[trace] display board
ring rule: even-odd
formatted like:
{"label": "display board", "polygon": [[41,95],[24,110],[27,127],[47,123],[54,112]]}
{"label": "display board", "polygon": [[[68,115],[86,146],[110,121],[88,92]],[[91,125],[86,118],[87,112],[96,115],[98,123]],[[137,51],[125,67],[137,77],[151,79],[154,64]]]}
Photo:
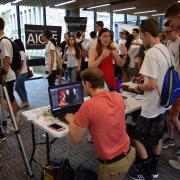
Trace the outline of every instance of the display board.
{"label": "display board", "polygon": [[87,17],[64,17],[67,28],[67,31],[70,33],[74,33],[79,31],[80,32],[85,32],[86,30],[87,21]]}
{"label": "display board", "polygon": [[45,46],[44,41],[43,43],[42,38],[44,30],[50,30],[52,33],[52,38],[56,40],[57,42],[61,42],[61,37],[62,27],[60,26],[49,26],[37,25],[33,25],[25,24],[25,35],[26,49],[43,49]]}

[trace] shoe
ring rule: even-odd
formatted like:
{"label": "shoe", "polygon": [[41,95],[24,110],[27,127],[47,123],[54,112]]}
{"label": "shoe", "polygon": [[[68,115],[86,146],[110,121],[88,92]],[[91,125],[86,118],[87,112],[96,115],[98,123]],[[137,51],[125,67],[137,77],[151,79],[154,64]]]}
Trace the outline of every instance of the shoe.
{"label": "shoe", "polygon": [[129,179],[134,180],[152,180],[153,179],[152,176],[148,176],[143,173],[143,171],[141,171],[138,169],[136,169],[133,165],[128,172],[128,175],[127,175]]}
{"label": "shoe", "polygon": [[155,179],[159,177],[159,175],[158,170],[156,170],[154,171],[152,177],[153,175],[153,179]]}
{"label": "shoe", "polygon": [[161,148],[165,149],[171,146],[175,146],[175,142],[173,138],[173,140],[169,138],[166,138],[163,142],[163,147]]}
{"label": "shoe", "polygon": [[169,162],[170,166],[174,168],[175,169],[180,170],[180,160],[169,160]]}

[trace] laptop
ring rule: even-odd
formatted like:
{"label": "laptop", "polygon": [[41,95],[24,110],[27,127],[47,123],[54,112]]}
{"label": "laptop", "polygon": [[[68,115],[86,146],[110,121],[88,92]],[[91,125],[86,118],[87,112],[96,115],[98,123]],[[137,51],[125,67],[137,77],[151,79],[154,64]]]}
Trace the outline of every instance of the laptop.
{"label": "laptop", "polygon": [[50,104],[51,111],[54,117],[56,117],[63,121],[67,122],[66,121],[64,117],[67,113],[73,113],[77,112],[84,100],[83,96],[82,85],[80,82],[72,82],[74,83],[65,84],[54,86],[48,88]]}

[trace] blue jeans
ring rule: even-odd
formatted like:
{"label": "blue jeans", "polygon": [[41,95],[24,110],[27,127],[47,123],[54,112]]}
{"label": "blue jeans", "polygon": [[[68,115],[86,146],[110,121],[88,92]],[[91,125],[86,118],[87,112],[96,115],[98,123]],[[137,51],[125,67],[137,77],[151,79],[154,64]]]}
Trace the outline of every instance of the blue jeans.
{"label": "blue jeans", "polygon": [[25,87],[25,80],[27,79],[28,75],[28,73],[22,73],[24,74],[19,74],[16,80],[15,89],[19,96],[22,102],[27,102],[28,101],[27,97],[27,93]]}

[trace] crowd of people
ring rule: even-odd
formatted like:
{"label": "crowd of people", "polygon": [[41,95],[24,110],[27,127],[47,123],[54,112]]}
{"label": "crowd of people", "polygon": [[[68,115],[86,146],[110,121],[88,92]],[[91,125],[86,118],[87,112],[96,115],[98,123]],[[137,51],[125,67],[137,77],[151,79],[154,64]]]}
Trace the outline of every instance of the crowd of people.
{"label": "crowd of people", "polygon": [[[45,60],[47,77],[49,86],[54,86],[57,78],[58,84],[62,84],[62,75],[67,82],[82,81],[84,89],[92,98],[83,103],[77,114],[67,114],[65,117],[69,123],[70,135],[73,143],[78,144],[89,130],[91,136],[96,148],[96,153],[99,161],[98,168],[98,175],[100,180],[122,179],[128,173],[129,179],[144,179],[149,180],[159,177],[158,168],[158,164],[161,154],[163,148],[167,148],[175,145],[175,129],[180,135],[180,123],[179,119],[180,105],[180,97],[178,97],[171,108],[166,108],[160,105],[160,97],[159,93],[162,89],[165,74],[169,67],[169,62],[173,62],[174,67],[180,76],[180,3],[175,3],[168,8],[165,15],[166,20],[164,32],[160,32],[160,28],[158,22],[153,19],[147,19],[142,21],[139,28],[133,28],[131,33],[125,30],[119,31],[119,45],[114,40],[114,32],[104,27],[104,23],[101,21],[96,22],[96,30],[90,33],[91,40],[85,39],[85,32],[78,32],[74,35],[65,33],[63,42],[57,42],[52,38],[52,34],[49,30],[45,30],[42,39],[45,44]],[[7,39],[1,39],[0,44],[1,54],[0,52],[1,65],[4,69],[3,79],[5,80],[8,92],[15,116],[20,108],[24,108],[29,106],[25,84],[28,74],[28,69],[26,63],[25,49],[20,39],[13,41],[18,45],[21,57],[21,68],[17,75],[11,68],[13,52],[11,42]],[[124,101],[121,94],[117,92],[117,87],[116,80],[121,79],[122,82],[131,81],[135,76],[138,83],[133,89],[134,92],[144,94],[144,101],[141,110],[135,120],[136,124],[132,133],[128,135],[126,130],[125,109]],[[169,164],[173,167],[180,170],[180,149],[177,153],[178,160],[169,160]],[[4,35],[4,20],[0,17],[0,40]],[[22,102],[19,108],[14,95],[14,81],[15,83],[15,88]],[[163,138],[167,124],[168,130],[168,138],[163,140]],[[3,134],[1,140],[4,140]],[[168,113],[168,118],[165,117]],[[104,89],[107,87],[108,91]]]}

